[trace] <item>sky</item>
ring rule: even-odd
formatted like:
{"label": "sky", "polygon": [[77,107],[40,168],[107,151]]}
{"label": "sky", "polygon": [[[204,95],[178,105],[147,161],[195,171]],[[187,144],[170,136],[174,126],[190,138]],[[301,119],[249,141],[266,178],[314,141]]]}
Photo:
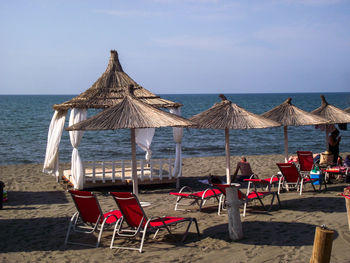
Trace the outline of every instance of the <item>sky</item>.
{"label": "sky", "polygon": [[140,85],[157,94],[200,93],[259,93],[282,92],[350,92],[350,0],[139,0],[22,0],[0,0],[0,94],[78,94],[89,88],[102,74],[107,66],[111,50],[117,50],[124,71]]}

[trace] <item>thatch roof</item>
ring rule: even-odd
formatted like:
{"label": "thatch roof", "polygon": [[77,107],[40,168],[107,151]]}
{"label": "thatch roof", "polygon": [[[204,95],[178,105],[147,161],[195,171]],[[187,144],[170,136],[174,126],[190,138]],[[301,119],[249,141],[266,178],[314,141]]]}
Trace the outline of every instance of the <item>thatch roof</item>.
{"label": "thatch roof", "polygon": [[161,110],[140,101],[127,94],[120,103],[111,107],[88,119],[68,127],[66,130],[110,130],[128,128],[155,128],[171,126],[172,127],[184,127],[193,125],[194,123],[184,118]]}
{"label": "thatch roof", "polygon": [[266,112],[261,115],[275,121],[285,126],[297,126],[312,125],[327,124],[329,121],[321,117],[302,110],[291,103],[292,98],[289,98],[281,104]]}
{"label": "thatch roof", "polygon": [[321,95],[322,102],[320,107],[311,112],[312,113],[322,117],[330,121],[331,124],[344,123],[349,123],[350,121],[350,114],[343,110],[332,105],[328,103],[323,95]]}
{"label": "thatch roof", "polygon": [[152,105],[155,107],[160,108],[178,107],[183,105],[178,103],[163,99],[142,87],[138,84],[124,72],[120,63],[119,60],[117,51],[112,50],[108,65],[106,70],[98,80],[89,89],[72,99],[61,104],[56,104],[52,107],[56,110],[66,110],[72,108],[106,108],[118,104],[128,94],[128,90],[131,85],[134,89],[134,96],[145,103]]}
{"label": "thatch roof", "polygon": [[250,112],[246,110],[226,99],[226,96],[220,95],[222,101],[213,105],[211,108],[194,116],[189,119],[197,124],[194,128],[217,129],[242,129],[261,128],[276,127],[281,125],[268,119],[258,115]]}

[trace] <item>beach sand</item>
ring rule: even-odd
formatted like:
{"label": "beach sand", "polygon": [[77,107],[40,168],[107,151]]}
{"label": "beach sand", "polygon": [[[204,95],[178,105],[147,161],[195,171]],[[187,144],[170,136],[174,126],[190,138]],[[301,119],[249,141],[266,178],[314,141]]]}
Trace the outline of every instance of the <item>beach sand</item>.
{"label": "beach sand", "polygon": [[[150,238],[146,240],[143,254],[137,251],[109,249],[112,231],[105,231],[99,248],[90,248],[74,245],[63,246],[69,220],[76,210],[70,196],[66,191],[66,185],[57,183],[55,178],[42,173],[42,164],[29,164],[25,165],[16,165],[0,166],[0,180],[5,182],[9,200],[0,211],[0,262],[149,262],[309,262],[312,252],[315,230],[316,226],[324,224],[335,231],[331,258],[331,262],[350,262],[350,233],[346,215],[345,199],[336,195],[344,190],[345,183],[329,184],[327,192],[314,192],[308,184],[301,197],[296,191],[281,193],[280,197],[282,206],[280,210],[274,209],[267,214],[258,204],[250,205],[246,217],[241,217],[244,235],[244,239],[234,242],[230,241],[228,233],[228,219],[225,210],[221,216],[217,215],[217,204],[210,201],[200,213],[194,206],[191,211],[174,211],[175,197],[168,194],[175,189],[175,184],[156,187],[141,187],[139,200],[150,202],[151,206],[144,208],[148,216],[165,215],[193,217],[197,218],[201,234],[199,238],[195,233],[195,228],[191,227],[191,232],[185,243],[181,243],[181,228],[175,231],[175,239],[162,231],[154,241]],[[203,189],[207,186],[197,181],[200,179],[206,179],[209,174],[225,175],[225,157],[205,157],[184,159],[182,185],[189,185],[195,189]],[[262,156],[247,156],[254,172],[263,177],[268,177],[278,172],[275,162],[283,162],[283,155],[264,155]],[[103,211],[116,210],[116,205],[110,196],[104,194],[100,191],[98,197]],[[97,235],[82,238],[85,242],[95,243]],[[232,156],[231,160],[232,170],[240,157]],[[121,188],[99,189],[105,192],[109,190],[121,190]],[[122,189],[126,191],[132,188]]]}

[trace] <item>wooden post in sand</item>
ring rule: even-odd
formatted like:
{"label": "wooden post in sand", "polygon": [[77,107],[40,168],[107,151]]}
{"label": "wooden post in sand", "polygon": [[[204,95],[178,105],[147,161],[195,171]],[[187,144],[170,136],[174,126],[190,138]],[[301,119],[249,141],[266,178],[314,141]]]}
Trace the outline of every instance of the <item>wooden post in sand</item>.
{"label": "wooden post in sand", "polygon": [[346,206],[347,214],[348,222],[349,230],[350,232],[350,199],[345,197]]}
{"label": "wooden post in sand", "polygon": [[332,247],[333,237],[334,231],[326,228],[317,226],[316,229],[313,248],[312,256],[310,260],[310,263],[329,263],[330,261]]}
{"label": "wooden post in sand", "polygon": [[240,218],[240,212],[239,208],[240,204],[238,197],[237,188],[241,185],[236,183],[232,183],[231,186],[226,188],[226,199],[228,215],[228,227],[230,239],[234,241],[239,240],[243,238],[243,233],[242,226]]}

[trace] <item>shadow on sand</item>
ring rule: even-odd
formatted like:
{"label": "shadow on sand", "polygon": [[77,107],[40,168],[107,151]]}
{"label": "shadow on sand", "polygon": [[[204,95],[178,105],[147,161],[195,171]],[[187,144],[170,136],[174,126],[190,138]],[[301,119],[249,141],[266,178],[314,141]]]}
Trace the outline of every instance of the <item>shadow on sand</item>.
{"label": "shadow on sand", "polygon": [[[274,222],[254,221],[249,222],[243,222],[242,225],[244,234],[244,238],[236,242],[244,244],[259,245],[288,246],[294,246],[298,247],[302,246],[313,245],[316,225],[293,222]],[[216,239],[224,240],[229,242],[228,224],[222,224],[217,226],[209,227],[203,231],[203,236],[207,236]],[[335,240],[339,234],[336,231],[333,235]]]}

